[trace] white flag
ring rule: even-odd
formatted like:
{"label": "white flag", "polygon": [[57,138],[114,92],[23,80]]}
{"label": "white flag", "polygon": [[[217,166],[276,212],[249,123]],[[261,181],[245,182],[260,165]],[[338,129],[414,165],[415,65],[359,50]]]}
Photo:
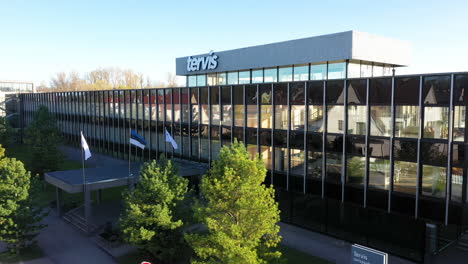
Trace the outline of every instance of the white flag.
{"label": "white flag", "polygon": [[85,155],[85,160],[89,159],[91,157],[91,153],[89,149],[89,147],[82,133],[83,132],[79,132],[81,133],[81,145],[84,151]]}
{"label": "white flag", "polygon": [[174,149],[178,149],[178,146],[174,139],[169,133],[166,128],[165,130],[165,134],[166,138],[165,140],[166,142],[170,142],[172,145]]}

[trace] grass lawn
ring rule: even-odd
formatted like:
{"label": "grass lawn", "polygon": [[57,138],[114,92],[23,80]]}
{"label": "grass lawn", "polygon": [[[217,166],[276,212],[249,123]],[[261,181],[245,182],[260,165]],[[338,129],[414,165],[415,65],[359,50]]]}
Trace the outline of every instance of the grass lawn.
{"label": "grass lawn", "polygon": [[[323,259],[316,257],[286,246],[280,244],[280,249],[283,254],[283,258],[287,261],[283,262],[286,264],[332,264],[332,262],[327,261]],[[117,258],[117,262],[120,264],[131,264],[140,263],[148,259],[143,256],[137,251]]]}
{"label": "grass lawn", "polygon": [[32,260],[44,257],[44,253],[43,252],[37,245],[34,245],[24,250],[18,255],[12,254],[8,252],[1,252],[0,255],[0,263],[22,263],[26,261]]}

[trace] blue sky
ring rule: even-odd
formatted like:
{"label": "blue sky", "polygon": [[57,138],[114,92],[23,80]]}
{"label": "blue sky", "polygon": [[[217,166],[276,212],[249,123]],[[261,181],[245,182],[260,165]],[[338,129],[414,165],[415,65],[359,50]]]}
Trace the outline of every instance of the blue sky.
{"label": "blue sky", "polygon": [[100,67],[113,67],[130,68],[148,75],[154,80],[164,80],[167,72],[175,72],[175,58],[183,56],[230,49],[350,30],[356,30],[408,41],[412,47],[412,65],[398,73],[468,71],[468,1],[363,1],[359,0],[349,1],[251,1],[116,1],[46,1],[0,0],[0,80],[31,80],[39,84],[43,81],[47,83],[56,72],[74,70],[82,73]]}

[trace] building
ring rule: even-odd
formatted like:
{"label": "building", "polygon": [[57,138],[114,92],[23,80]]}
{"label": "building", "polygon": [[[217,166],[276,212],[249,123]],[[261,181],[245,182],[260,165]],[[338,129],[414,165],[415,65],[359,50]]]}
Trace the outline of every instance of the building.
{"label": "building", "polygon": [[[38,105],[46,105],[56,114],[65,139],[79,147],[81,129],[86,136],[92,149],[118,157],[128,158],[128,132],[131,127],[147,139],[149,147],[144,150],[129,148],[135,159],[154,159],[161,153],[176,157],[209,163],[216,158],[222,145],[228,145],[235,139],[243,141],[252,155],[260,154],[268,170],[266,183],[275,185],[283,221],[374,248],[416,261],[423,261],[426,255],[438,252],[465,232],[468,223],[466,178],[468,162],[465,157],[467,134],[465,129],[468,81],[468,73],[450,73],[395,76],[392,70],[408,64],[408,46],[402,42],[352,31],[341,33],[176,59],[177,75],[187,75],[187,87],[176,88],[21,94],[22,123],[28,126]],[[180,147],[175,151],[164,137],[165,128],[172,134]]]}
{"label": "building", "polygon": [[18,93],[31,93],[35,92],[34,88],[34,84],[30,82],[14,81],[0,81],[0,117],[6,117],[14,128],[18,128],[21,126],[18,121],[19,107]]}

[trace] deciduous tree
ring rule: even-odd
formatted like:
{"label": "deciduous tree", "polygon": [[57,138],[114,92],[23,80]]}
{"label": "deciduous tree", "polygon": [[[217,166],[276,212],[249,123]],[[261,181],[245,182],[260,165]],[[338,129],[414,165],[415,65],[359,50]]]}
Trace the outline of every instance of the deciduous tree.
{"label": "deciduous tree", "polygon": [[274,189],[263,184],[266,174],[266,170],[262,160],[258,157],[252,160],[242,143],[235,142],[229,147],[223,147],[218,158],[208,173],[204,176],[200,187],[202,198],[206,202],[200,202],[196,209],[197,215],[202,222],[209,230],[205,233],[194,233],[185,235],[187,240],[196,253],[196,258],[192,263],[218,263],[241,264],[273,263],[281,258],[281,253],[274,249],[281,240],[277,223],[280,219],[278,205],[274,199]]}
{"label": "deciduous tree", "polygon": [[0,236],[0,240],[8,244],[10,249],[18,255],[20,250],[31,245],[41,229],[46,226],[39,223],[47,214],[42,206],[37,203],[38,187],[37,179],[32,179],[30,173],[26,171],[22,162],[11,158],[7,158],[3,156],[4,150],[0,147]]}

